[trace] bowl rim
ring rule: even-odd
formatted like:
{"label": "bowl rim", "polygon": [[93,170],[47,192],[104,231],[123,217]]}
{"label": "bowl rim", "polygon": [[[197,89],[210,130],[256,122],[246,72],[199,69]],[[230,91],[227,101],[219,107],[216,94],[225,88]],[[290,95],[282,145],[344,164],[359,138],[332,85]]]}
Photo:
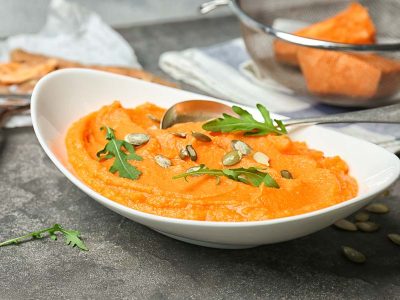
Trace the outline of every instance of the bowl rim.
{"label": "bowl rim", "polygon": [[[362,195],[358,195],[355,197],[337,204],[313,211],[301,214],[285,217],[256,221],[242,221],[238,222],[226,221],[207,221],[183,219],[161,216],[140,211],[118,203],[106,197],[95,191],[85,184],[68,169],[62,163],[48,145],[43,136],[38,121],[40,113],[38,110],[40,99],[40,94],[48,82],[57,77],[61,77],[64,75],[82,73],[112,77],[126,80],[139,81],[143,84],[159,86],[158,84],[144,81],[126,76],[102,71],[74,68],[70,68],[52,72],[40,79],[33,90],[31,100],[31,114],[34,131],[37,138],[41,146],[47,155],[63,175],[67,177],[72,183],[89,196],[101,204],[105,204],[108,208],[112,207],[129,215],[135,215],[144,219],[150,219],[157,222],[164,222],[183,225],[207,227],[254,227],[278,224],[297,221],[318,216],[343,207],[354,204],[358,202],[376,195],[393,184],[400,175],[400,159],[392,153],[383,148],[366,141],[353,137],[352,138],[370,144],[374,147],[380,148],[382,151],[386,151],[393,161],[393,166],[389,169],[393,169],[393,173],[386,183],[383,188],[377,191],[368,191]],[[347,135],[330,129],[324,128],[324,130],[333,131],[337,134],[348,137]],[[162,86],[169,90],[174,88]]]}

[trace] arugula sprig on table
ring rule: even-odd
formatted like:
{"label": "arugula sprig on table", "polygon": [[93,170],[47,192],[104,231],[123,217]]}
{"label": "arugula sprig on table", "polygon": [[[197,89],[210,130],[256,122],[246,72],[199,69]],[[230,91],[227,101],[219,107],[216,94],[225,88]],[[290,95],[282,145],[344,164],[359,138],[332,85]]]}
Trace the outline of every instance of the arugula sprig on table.
{"label": "arugula sprig on table", "polygon": [[210,169],[202,164],[198,169],[177,175],[173,177],[174,179],[183,178],[187,181],[187,177],[193,176],[206,175],[214,176],[218,178],[221,177],[226,177],[232,180],[258,187],[262,184],[268,187],[275,188],[279,188],[279,184],[274,180],[268,172],[263,172],[259,169],[254,167],[247,168],[225,169]]}
{"label": "arugula sprig on table", "polygon": [[75,230],[69,230],[65,229],[59,224],[55,224],[51,227],[47,228],[37,231],[31,232],[22,236],[16,238],[10,239],[0,243],[0,247],[13,244],[18,244],[25,241],[29,238],[36,239],[40,239],[45,237],[44,234],[48,234],[52,240],[57,240],[57,236],[56,233],[61,233],[64,237],[66,244],[72,247],[76,247],[75,246],[81,250],[88,251],[88,249],[80,237],[80,232]]}
{"label": "arugula sprig on table", "polygon": [[107,126],[104,126],[99,129],[102,130],[106,130],[106,138],[109,142],[105,145],[104,149],[97,152],[97,157],[102,160],[107,159],[115,158],[113,163],[109,170],[112,174],[118,172],[119,176],[124,178],[133,179],[138,179],[141,173],[137,168],[129,163],[128,160],[134,160],[141,161],[142,157],[136,154],[135,151],[134,146],[123,140],[118,140],[115,136],[114,129]]}
{"label": "arugula sprig on table", "polygon": [[276,119],[272,119],[268,110],[261,104],[257,104],[257,107],[261,114],[263,118],[264,122],[260,122],[254,119],[254,117],[247,111],[237,106],[232,106],[232,110],[239,116],[237,117],[226,114],[223,114],[223,117],[215,119],[203,124],[202,128],[205,130],[215,132],[236,132],[241,131],[245,132],[245,135],[250,135],[257,136],[272,133],[280,135],[288,133],[282,121]]}

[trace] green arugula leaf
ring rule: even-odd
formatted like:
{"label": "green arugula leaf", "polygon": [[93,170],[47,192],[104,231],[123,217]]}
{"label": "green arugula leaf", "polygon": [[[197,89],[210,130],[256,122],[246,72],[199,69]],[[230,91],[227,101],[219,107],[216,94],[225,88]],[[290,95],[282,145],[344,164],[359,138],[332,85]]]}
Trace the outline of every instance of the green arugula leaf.
{"label": "green arugula leaf", "polygon": [[268,187],[275,188],[279,188],[278,183],[271,177],[269,173],[260,171],[260,169],[253,167],[248,168],[224,169],[210,169],[202,164],[198,169],[174,176],[173,179],[183,178],[187,181],[187,177],[193,176],[206,175],[214,176],[218,178],[222,176],[226,177],[232,180],[258,187],[262,184]]}
{"label": "green arugula leaf", "polygon": [[275,180],[266,172],[263,172],[258,169],[254,167],[247,168],[249,169],[244,168],[230,169],[226,170],[222,170],[227,177],[233,180],[240,181],[244,183],[259,187],[263,182],[266,187],[280,188]]}
{"label": "green arugula leaf", "polygon": [[80,237],[80,232],[75,230],[69,230],[65,229],[59,224],[54,224],[53,227],[46,228],[41,230],[32,232],[22,236],[16,238],[10,239],[1,243],[0,242],[0,247],[13,244],[18,244],[24,241],[29,238],[36,239],[44,238],[43,234],[48,233],[49,237],[53,240],[57,240],[57,236],[56,233],[59,232],[64,236],[66,244],[72,247],[77,247],[81,250],[88,251],[88,249]]}
{"label": "green arugula leaf", "polygon": [[274,119],[275,120],[271,119],[269,111],[261,104],[257,104],[257,107],[261,114],[265,122],[260,122],[254,119],[252,115],[247,111],[237,106],[232,106],[232,110],[239,116],[239,118],[227,114],[223,114],[223,117],[215,119],[203,124],[202,128],[209,131],[216,132],[233,132],[244,131],[246,135],[265,135],[271,133],[280,135],[288,133],[282,121]]}
{"label": "green arugula leaf", "polygon": [[66,230],[61,228],[60,230],[64,235],[66,244],[72,246],[70,247],[74,247],[76,246],[81,249],[87,251],[88,249],[84,243],[80,238],[80,232],[75,230]]}
{"label": "green arugula leaf", "polygon": [[129,164],[128,160],[134,160],[141,161],[142,157],[136,154],[133,145],[132,145],[125,141],[116,139],[113,129],[107,126],[104,126],[99,129],[102,130],[106,129],[106,138],[109,142],[105,145],[104,149],[100,150],[97,154],[98,159],[108,159],[115,158],[113,164],[110,168],[109,171],[114,174],[114,173],[118,172],[120,177],[136,180],[142,173],[133,165]]}

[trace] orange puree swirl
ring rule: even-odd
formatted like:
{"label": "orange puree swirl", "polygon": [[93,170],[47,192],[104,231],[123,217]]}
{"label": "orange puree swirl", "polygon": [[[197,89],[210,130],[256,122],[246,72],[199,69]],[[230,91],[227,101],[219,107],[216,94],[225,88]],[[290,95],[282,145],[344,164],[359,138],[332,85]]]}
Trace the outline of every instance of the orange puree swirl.
{"label": "orange puree swirl", "polygon": [[[178,124],[166,130],[159,129],[157,123],[147,117],[148,113],[160,118],[165,110],[152,104],[147,103],[132,109],[123,108],[119,102],[115,102],[92,113],[72,124],[66,135],[66,144],[69,161],[76,175],[93,190],[116,202],[137,210],[157,215],[182,219],[216,221],[249,221],[264,220],[296,215],[320,209],[348,200],[357,194],[358,187],[355,179],[350,176],[347,164],[339,157],[325,157],[322,152],[307,148],[305,143],[291,141],[288,136],[269,135],[253,137],[244,136],[240,133],[210,133],[203,130],[200,123],[192,123]],[[264,186],[256,187],[222,177],[218,185],[214,177],[206,176],[190,177],[187,182],[183,179],[172,179],[176,175],[185,172],[188,168],[201,164],[214,169],[222,169],[221,157],[231,149],[231,140],[240,140],[248,144],[253,150],[265,153],[270,159],[270,165],[267,170],[279,185],[279,189]],[[114,128],[117,139],[123,139],[127,133],[145,133],[151,136],[149,143],[136,148],[136,153],[143,157],[143,161],[128,161],[143,173],[138,180],[122,178],[108,171],[113,159],[99,161],[95,154],[107,144],[104,131],[99,130],[104,125]],[[179,158],[179,150],[189,144],[193,145],[199,157],[196,162]],[[257,163],[251,155],[247,155],[233,168],[266,167]],[[162,168],[155,162],[154,157],[160,154],[170,159],[173,165],[168,168]],[[197,131],[209,135],[213,141],[207,143],[196,140],[190,135],[191,131]],[[281,178],[280,170],[289,170],[294,179]],[[188,132],[187,138],[174,136],[173,132]]]}

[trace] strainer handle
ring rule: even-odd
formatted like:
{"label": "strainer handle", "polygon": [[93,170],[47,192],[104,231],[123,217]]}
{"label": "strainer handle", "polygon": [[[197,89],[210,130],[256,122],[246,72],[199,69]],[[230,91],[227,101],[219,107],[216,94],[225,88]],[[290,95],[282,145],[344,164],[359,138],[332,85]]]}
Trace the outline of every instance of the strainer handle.
{"label": "strainer handle", "polygon": [[218,7],[221,6],[225,6],[229,4],[230,0],[213,0],[201,4],[199,8],[201,14],[206,14],[212,11]]}

